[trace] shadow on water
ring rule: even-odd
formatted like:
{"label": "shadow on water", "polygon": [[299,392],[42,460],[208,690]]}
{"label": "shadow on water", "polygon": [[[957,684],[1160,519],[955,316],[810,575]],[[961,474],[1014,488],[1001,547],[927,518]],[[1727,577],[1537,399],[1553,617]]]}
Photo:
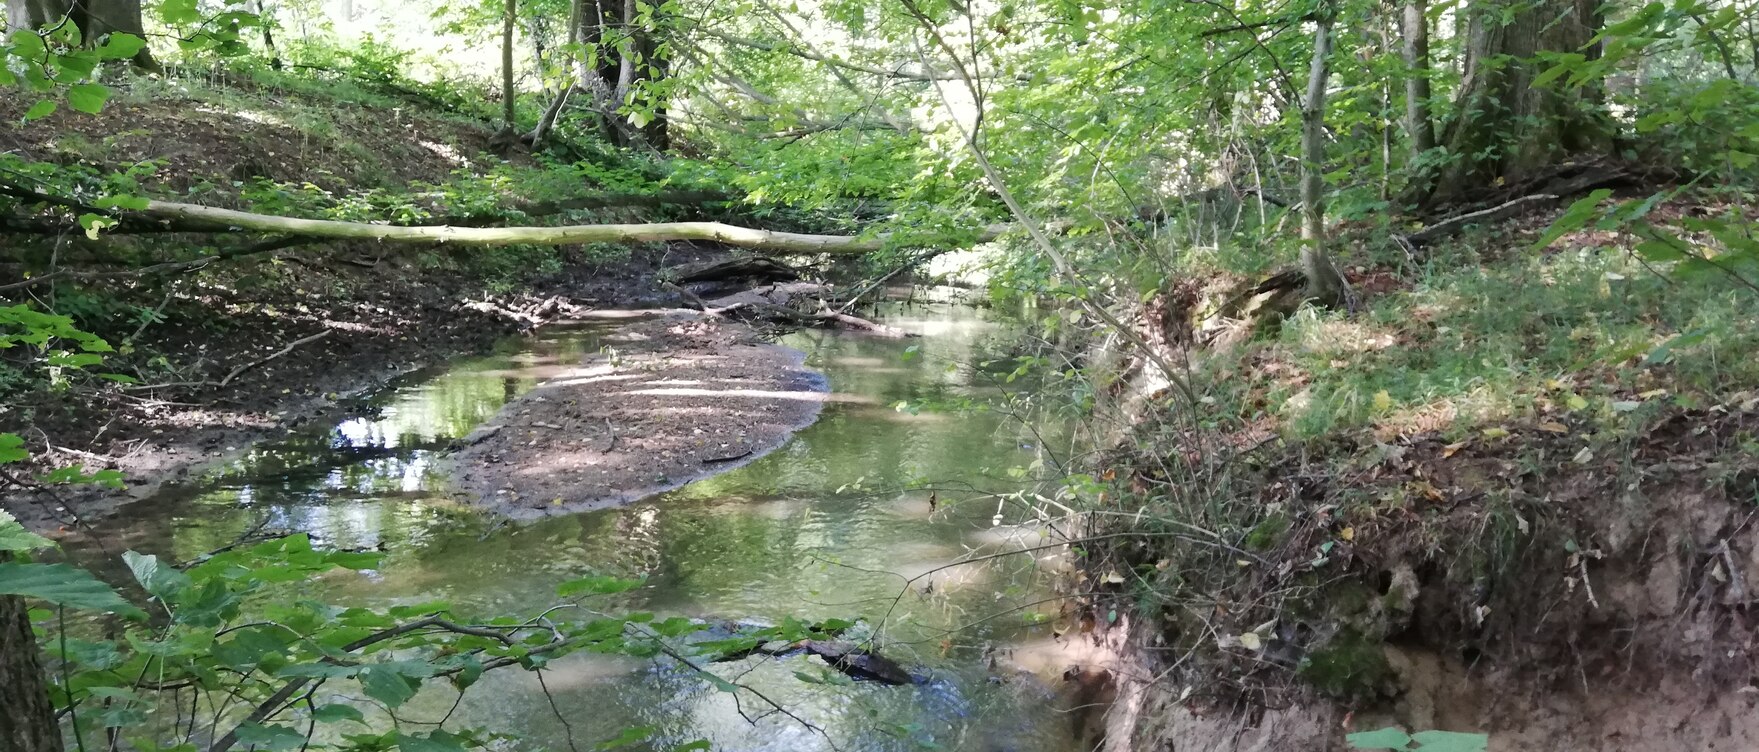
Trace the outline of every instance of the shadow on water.
{"label": "shadow on water", "polygon": [[[186,559],[229,543],[248,530],[304,531],[325,547],[382,549],[387,558],[376,572],[340,573],[303,586],[307,594],[343,604],[389,605],[444,600],[465,614],[526,613],[553,603],[557,583],[591,572],[645,577],[647,583],[615,606],[659,614],[765,622],[787,617],[885,620],[886,652],[927,679],[914,687],[802,683],[794,672],[816,673],[815,658],[755,659],[722,667],[828,731],[842,749],[1069,750],[1069,723],[1048,707],[1044,685],[996,664],[1011,645],[1050,637],[1037,615],[1048,596],[1043,575],[1026,556],[948,567],[962,558],[1016,544],[990,527],[999,505],[972,489],[1009,490],[1006,471],[1033,462],[1036,436],[993,410],[911,413],[896,404],[982,402],[994,393],[978,364],[1011,342],[1008,327],[969,307],[889,308],[884,321],[928,336],[903,342],[810,330],[783,340],[803,352],[838,394],[815,424],[751,465],[627,507],[513,525],[490,518],[452,500],[431,468],[437,453],[506,403],[596,349],[607,324],[553,329],[509,343],[501,352],[408,379],[338,426],[259,447],[214,476],[142,502],[100,531],[110,550],[127,547]],[[817,734],[777,716],[750,723],[734,702],[675,663],[577,655],[550,665],[543,673],[563,723],[529,672],[498,671],[471,689],[453,721],[523,736],[527,748],[565,749],[569,730],[585,748],[632,725],[654,727],[654,750],[706,737],[722,750],[804,750],[829,748]],[[440,718],[457,697],[450,689],[432,689],[406,708],[409,719]],[[940,508],[931,510],[929,488],[939,489]]]}

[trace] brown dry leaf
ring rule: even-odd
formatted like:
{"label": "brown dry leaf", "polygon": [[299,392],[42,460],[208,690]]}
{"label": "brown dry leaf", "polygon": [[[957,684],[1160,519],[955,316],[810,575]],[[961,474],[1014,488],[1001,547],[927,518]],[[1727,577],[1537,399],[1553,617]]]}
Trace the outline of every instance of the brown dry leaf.
{"label": "brown dry leaf", "polygon": [[1558,434],[1565,434],[1569,433],[1568,427],[1558,422],[1552,421],[1546,421],[1538,424],[1539,429],[1545,431]]}
{"label": "brown dry leaf", "polygon": [[1468,445],[1469,442],[1462,441],[1444,446],[1442,452],[1442,458],[1450,458],[1459,451]]}

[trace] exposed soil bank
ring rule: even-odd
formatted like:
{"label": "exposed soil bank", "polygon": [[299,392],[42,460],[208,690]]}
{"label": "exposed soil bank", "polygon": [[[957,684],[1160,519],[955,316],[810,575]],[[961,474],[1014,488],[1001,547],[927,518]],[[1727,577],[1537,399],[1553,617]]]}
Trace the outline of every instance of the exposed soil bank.
{"label": "exposed soil bank", "polygon": [[820,411],[827,387],[823,378],[803,367],[803,353],[760,341],[747,327],[678,312],[630,323],[608,336],[605,350],[502,408],[496,417],[461,442],[464,446],[446,461],[446,471],[474,503],[513,517],[531,517],[596,509],[633,501],[748,462],[781,445],[795,431],[810,424]]}
{"label": "exposed soil bank", "polygon": [[[1352,475],[1317,473],[1317,448],[1365,458],[1359,447],[1306,445],[1307,461],[1270,462],[1250,486],[1260,507],[1281,502],[1282,524],[1255,549],[1264,563],[1226,558],[1208,571],[1228,573],[1222,584],[1136,621],[1130,641],[1106,668],[1122,679],[1108,722],[1108,749],[1197,749],[1222,751],[1343,750],[1345,733],[1394,726],[1489,734],[1489,750],[1759,750],[1759,686],[1755,679],[1752,583],[1759,582],[1759,528],[1754,525],[1759,461],[1750,444],[1759,422],[1759,399],[1745,394],[1723,405],[1658,411],[1635,430],[1588,445],[1592,423],[1528,429],[1516,441],[1450,445],[1433,436],[1402,440]],[[1391,489],[1415,491],[1416,512],[1341,518],[1340,500],[1399,498]],[[1271,620],[1240,605],[1261,592],[1279,599]]]}

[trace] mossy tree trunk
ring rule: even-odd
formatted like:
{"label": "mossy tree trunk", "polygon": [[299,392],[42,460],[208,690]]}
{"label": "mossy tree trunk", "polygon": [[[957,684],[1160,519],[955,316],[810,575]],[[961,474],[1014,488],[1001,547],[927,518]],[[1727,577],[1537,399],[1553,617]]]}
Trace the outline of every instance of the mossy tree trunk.
{"label": "mossy tree trunk", "polygon": [[1434,199],[1441,202],[1464,198],[1496,184],[1513,182],[1574,158],[1611,152],[1612,128],[1597,87],[1570,87],[1561,80],[1538,88],[1532,82],[1548,63],[1534,59],[1541,52],[1574,53],[1596,58],[1599,49],[1588,45],[1603,23],[1598,0],[1478,0],[1469,7],[1465,67],[1452,121],[1448,124],[1443,142],[1452,161],[1441,172]]}

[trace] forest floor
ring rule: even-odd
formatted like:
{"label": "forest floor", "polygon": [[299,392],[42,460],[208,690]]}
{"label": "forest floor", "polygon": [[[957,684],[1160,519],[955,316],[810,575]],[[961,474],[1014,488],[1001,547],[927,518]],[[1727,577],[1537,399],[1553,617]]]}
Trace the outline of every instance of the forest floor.
{"label": "forest floor", "polygon": [[[30,385],[0,361],[0,389],[9,393],[0,412],[0,430],[24,436],[33,463],[11,468],[23,478],[69,464],[121,472],[126,490],[62,486],[6,494],[0,505],[40,530],[69,526],[241,453],[250,442],[342,416],[397,376],[478,351],[540,322],[584,311],[665,305],[677,299],[657,281],[665,267],[721,256],[724,251],[678,244],[622,249],[586,248],[501,249],[492,254],[469,248],[382,246],[362,241],[302,245],[170,276],[121,276],[77,288],[46,285],[0,293],[15,302],[33,298],[114,344],[101,369],[130,378],[121,385],[75,373],[60,383]],[[342,85],[317,86],[290,78],[230,79],[209,87],[143,80],[125,89],[98,115],[58,111],[45,126],[0,133],[0,147],[74,171],[134,168],[141,192],[197,195],[219,205],[282,198],[316,212],[345,211],[351,196],[396,201],[477,179],[487,182],[530,159],[518,156],[510,163],[486,153],[491,130],[478,121]],[[117,237],[103,247],[76,236],[17,243],[6,254],[53,253],[66,268],[114,270],[112,255],[157,262],[211,238]],[[18,121],[24,102],[0,99],[0,120]],[[595,187],[583,181],[569,189],[590,193]]]}

